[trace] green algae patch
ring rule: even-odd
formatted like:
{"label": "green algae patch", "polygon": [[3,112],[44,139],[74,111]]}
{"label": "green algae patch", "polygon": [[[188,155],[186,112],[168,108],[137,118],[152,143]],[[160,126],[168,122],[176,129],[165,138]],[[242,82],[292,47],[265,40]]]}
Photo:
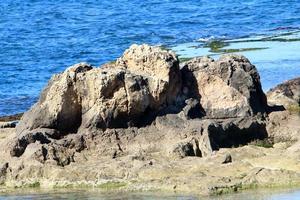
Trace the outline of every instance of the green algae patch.
{"label": "green algae patch", "polygon": [[116,64],[116,60],[112,60],[114,61],[109,61],[108,64]]}
{"label": "green algae patch", "polygon": [[127,183],[123,182],[108,182],[106,183],[102,183],[104,184],[97,185],[97,189],[98,188],[106,190],[114,190],[127,186]]}
{"label": "green algae patch", "polygon": [[299,182],[290,182],[288,183],[284,183],[276,184],[278,183],[268,184],[260,184],[256,183],[244,184],[240,183],[229,186],[223,186],[211,188],[210,196],[219,196],[224,195],[237,193],[245,191],[264,191],[262,190],[270,191],[274,190],[275,191],[279,189],[288,189],[299,188],[300,184]]}
{"label": "green algae patch", "polygon": [[210,49],[209,52],[216,53],[222,53],[220,54],[229,53],[235,53],[249,51],[254,51],[268,49],[268,47],[258,47],[240,48],[224,48],[230,46],[230,42],[219,40],[213,40],[215,41],[211,41],[203,45],[204,48],[208,48]]}
{"label": "green algae patch", "polygon": [[263,48],[247,48],[231,49],[220,49],[216,52],[214,53],[235,53],[249,51],[254,51],[268,49],[267,47]]}
{"label": "green algae patch", "polygon": [[82,182],[76,182],[60,183],[53,185],[53,188],[56,189],[85,189],[94,188],[98,186],[92,183],[84,182],[84,181]]}
{"label": "green algae patch", "polygon": [[162,50],[166,50],[167,51],[172,50],[170,48],[164,45],[160,45],[159,48]]}
{"label": "green algae patch", "polygon": [[55,185],[54,184],[53,189],[84,189],[93,188],[93,186],[88,184],[65,184],[61,185]]}
{"label": "green algae patch", "polygon": [[241,188],[241,184],[236,184],[238,185],[227,186],[217,187],[211,188],[211,192],[210,195],[214,196],[218,196],[226,194],[230,194],[236,192],[238,192]]}
{"label": "green algae patch", "polygon": [[204,47],[205,48],[210,48],[210,51],[213,52],[219,52],[220,50],[221,49],[227,46],[229,46],[229,44],[228,43],[221,40],[215,40],[211,41],[205,44]]}
{"label": "green algae patch", "polygon": [[272,38],[268,39],[264,39],[261,41],[270,41],[285,42],[295,42],[300,41],[300,38]]}
{"label": "green algae patch", "polygon": [[180,57],[179,60],[181,62],[186,62],[194,58],[190,57],[192,58],[183,57]]}
{"label": "green algae patch", "polygon": [[[32,182],[21,184],[23,185],[13,186],[13,188],[18,189],[24,189],[28,188],[29,189],[36,188],[40,188],[41,185],[40,182],[36,181],[37,182]],[[9,186],[8,188],[10,188]]]}
{"label": "green algae patch", "polygon": [[32,188],[36,188],[40,187],[40,182],[34,182],[29,184],[28,183],[27,187]]}
{"label": "green algae patch", "polygon": [[290,189],[297,188],[297,190],[300,186],[300,182],[296,182],[278,183],[260,184],[255,183],[247,184],[242,184],[238,191],[245,191],[254,190],[252,191],[259,190],[273,190],[275,191],[279,189]]}
{"label": "green algae patch", "polygon": [[251,145],[252,145],[265,148],[272,148],[274,144],[274,143],[271,139],[267,138],[268,139],[259,140],[255,140],[248,144]]}

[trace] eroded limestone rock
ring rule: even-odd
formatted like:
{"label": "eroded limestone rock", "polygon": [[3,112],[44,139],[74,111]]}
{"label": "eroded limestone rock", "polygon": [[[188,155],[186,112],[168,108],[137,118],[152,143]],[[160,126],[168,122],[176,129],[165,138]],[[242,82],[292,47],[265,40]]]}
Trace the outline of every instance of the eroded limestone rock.
{"label": "eroded limestone rock", "polygon": [[76,155],[87,149],[95,149],[99,152],[99,156],[108,156],[114,159],[139,152],[147,152],[151,148],[159,152],[168,152],[171,157],[208,156],[214,151],[224,147],[233,147],[246,144],[251,140],[266,137],[264,117],[267,105],[265,96],[261,89],[259,77],[255,67],[244,57],[231,55],[224,56],[216,61],[210,58],[196,58],[188,62],[180,69],[178,59],[173,52],[146,45],[133,45],[115,62],[106,64],[99,68],[95,68],[86,63],[80,63],[70,67],[60,74],[53,76],[42,93],[38,102],[27,112],[23,116],[16,128],[16,136],[8,143],[10,155],[14,157],[25,157],[29,159],[34,159],[43,164],[53,163],[62,167],[76,161]]}
{"label": "eroded limestone rock", "polygon": [[210,58],[196,58],[184,64],[180,70],[175,53],[146,45],[134,45],[123,54],[116,62],[106,64],[99,68],[95,68],[85,63],[76,64],[60,74],[53,76],[40,98],[30,111],[26,112],[17,127],[15,135],[11,135],[10,129],[1,129],[7,134],[1,134],[0,143],[3,147],[0,152],[0,177],[0,183],[21,186],[41,183],[41,185],[68,186],[84,184],[96,187],[111,181],[121,182],[121,187],[133,191],[142,189],[149,190],[155,189],[184,192],[195,191],[209,194],[241,189],[250,185],[260,185],[276,183],[283,184],[292,182],[299,183],[298,163],[299,142],[292,144],[287,151],[283,148],[265,148],[247,144],[253,140],[271,137],[282,139],[281,134],[288,130],[294,130],[291,135],[293,139],[298,139],[298,128],[299,116],[291,115],[287,111],[267,113],[266,97],[262,91],[258,74],[254,66],[245,58],[241,56],[227,55],[216,61]]}
{"label": "eroded limestone rock", "polygon": [[84,128],[95,127],[104,129],[109,128],[113,128],[128,127],[128,123],[139,123],[139,118],[147,112],[156,112],[166,107],[174,102],[181,87],[181,81],[178,60],[174,53],[168,51],[164,51],[157,47],[153,47],[146,45],[137,46],[133,44],[115,64],[101,68],[93,68],[89,64],[81,63],[70,67],[64,72],[53,77],[46,88],[43,92],[39,101],[30,111],[24,114],[20,123],[17,128],[18,133],[28,130],[32,130],[38,128],[47,128],[54,129],[64,132],[76,132],[80,128]]}

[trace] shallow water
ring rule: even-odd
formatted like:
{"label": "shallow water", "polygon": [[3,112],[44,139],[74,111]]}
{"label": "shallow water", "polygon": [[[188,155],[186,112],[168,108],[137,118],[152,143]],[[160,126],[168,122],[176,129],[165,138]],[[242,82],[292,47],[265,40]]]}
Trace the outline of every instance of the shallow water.
{"label": "shallow water", "polygon": [[[117,58],[132,43],[147,43],[158,45],[174,46],[194,41],[220,38],[225,40],[252,37],[262,34],[269,35],[282,32],[298,30],[300,20],[300,1],[294,0],[213,0],[147,0],[143,1],[133,0],[120,0],[116,1],[104,0],[70,0],[66,1],[58,0],[1,0],[0,7],[0,116],[26,111],[36,100],[40,92],[52,74],[63,71],[69,65],[82,61],[86,61],[98,66],[107,61]],[[269,81],[279,76],[280,80],[299,75],[299,59],[292,54],[287,62],[284,57],[277,59],[282,54],[292,51],[290,44],[280,51],[272,51],[275,55],[264,64],[265,59],[261,56],[257,59],[257,54],[249,55],[259,66],[265,88],[273,87],[274,81]],[[296,53],[298,43],[293,43]],[[279,44],[281,48],[288,44]],[[270,53],[265,51],[266,56]]]}
{"label": "shallow water", "polygon": [[208,55],[217,58],[227,50],[239,54],[245,55],[257,68],[260,74],[263,89],[266,91],[278,84],[290,79],[300,76],[300,31],[289,31],[291,32],[278,33],[271,36],[267,35],[256,36],[255,38],[247,38],[226,40],[221,40],[226,46],[217,50],[221,52],[216,52],[210,48],[206,47],[205,42],[201,41],[190,43],[185,43],[173,46],[172,49],[178,53],[183,58],[189,58],[191,57]]}
{"label": "shallow water", "polygon": [[31,200],[35,199],[44,200],[67,199],[98,200],[158,200],[217,200],[276,200],[298,200],[300,197],[300,191],[293,189],[284,189],[278,190],[270,189],[268,190],[253,190],[241,192],[237,193],[218,196],[205,197],[195,196],[182,195],[178,194],[169,195],[161,193],[101,193],[94,190],[63,191],[41,192],[35,191],[25,192],[25,191],[13,194],[0,194],[0,200]]}

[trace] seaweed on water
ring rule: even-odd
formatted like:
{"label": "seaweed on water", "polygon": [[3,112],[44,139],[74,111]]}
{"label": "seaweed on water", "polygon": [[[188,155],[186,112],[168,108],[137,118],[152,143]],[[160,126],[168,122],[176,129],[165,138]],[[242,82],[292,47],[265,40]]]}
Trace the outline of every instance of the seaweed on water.
{"label": "seaweed on water", "polygon": [[226,42],[221,40],[212,40],[205,44],[204,45],[205,48],[210,48],[210,51],[213,52],[219,52],[220,50],[221,49],[227,46],[228,46],[230,45]]}

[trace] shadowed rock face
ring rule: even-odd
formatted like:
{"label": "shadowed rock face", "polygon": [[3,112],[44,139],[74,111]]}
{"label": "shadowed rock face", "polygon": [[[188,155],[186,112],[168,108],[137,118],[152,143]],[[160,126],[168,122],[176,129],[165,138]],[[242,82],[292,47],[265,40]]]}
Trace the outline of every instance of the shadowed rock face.
{"label": "shadowed rock face", "polygon": [[39,100],[29,111],[24,114],[16,129],[16,135],[8,144],[11,156],[24,157],[37,160],[42,163],[53,161],[58,165],[64,166],[74,162],[74,155],[82,150],[94,147],[104,155],[110,155],[114,158],[120,155],[126,155],[147,149],[150,144],[160,152],[165,152],[172,157],[199,156],[207,156],[219,148],[237,146],[245,144],[254,139],[266,137],[265,125],[263,115],[267,108],[266,98],[261,88],[259,77],[256,69],[245,57],[232,55],[224,56],[216,61],[210,58],[196,58],[184,64],[180,70],[178,59],[173,52],[146,45],[132,45],[116,62],[106,64],[99,68],[95,68],[85,63],[80,63],[70,67],[63,73],[53,76],[48,85],[43,91]]}

